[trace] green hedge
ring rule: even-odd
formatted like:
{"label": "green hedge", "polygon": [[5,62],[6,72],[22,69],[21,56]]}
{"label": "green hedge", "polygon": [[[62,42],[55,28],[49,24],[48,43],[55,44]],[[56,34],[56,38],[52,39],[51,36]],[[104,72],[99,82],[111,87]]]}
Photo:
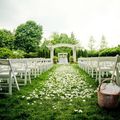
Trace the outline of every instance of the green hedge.
{"label": "green hedge", "polygon": [[25,58],[37,58],[38,57],[38,53],[36,52],[30,52],[25,54]]}
{"label": "green hedge", "polygon": [[0,58],[4,59],[11,58],[24,58],[25,52],[21,50],[13,50],[13,51],[7,48],[0,48]]}
{"label": "green hedge", "polygon": [[25,54],[25,52],[21,50],[14,50],[12,51],[13,55],[12,53],[12,58],[24,58]]}
{"label": "green hedge", "polygon": [[92,57],[105,56],[116,56],[117,54],[120,55],[120,46],[112,48],[107,48],[102,50],[96,51],[97,50],[92,51],[88,51],[88,53],[87,51],[88,57]]}
{"label": "green hedge", "polygon": [[12,52],[10,49],[6,48],[0,48],[0,58],[4,59],[11,58],[12,58],[13,53]]}
{"label": "green hedge", "polygon": [[99,56],[116,56],[117,54],[120,55],[120,47],[115,47],[113,48],[108,48],[101,51],[100,50]]}
{"label": "green hedge", "polygon": [[96,50],[92,51],[88,51],[88,57],[98,57],[99,55],[99,51],[94,51]]}

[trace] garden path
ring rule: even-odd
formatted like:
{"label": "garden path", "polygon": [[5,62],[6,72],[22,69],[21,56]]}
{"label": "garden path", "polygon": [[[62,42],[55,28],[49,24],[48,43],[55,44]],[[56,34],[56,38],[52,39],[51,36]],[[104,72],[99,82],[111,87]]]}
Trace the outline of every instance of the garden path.
{"label": "garden path", "polygon": [[[85,81],[80,75],[79,71],[74,68],[70,65],[60,65],[54,72],[50,73],[49,74],[49,79],[46,81],[44,86],[43,89],[39,90],[39,88],[35,88],[32,93],[29,94],[26,98],[28,101],[28,104],[33,104],[37,102],[35,101],[31,103],[29,101],[32,101],[29,99],[39,99],[44,100],[57,99],[64,100],[64,99],[72,101],[73,98],[82,98],[84,102],[84,98],[90,98],[92,97],[90,96],[94,94],[94,90],[91,85],[90,85],[86,82]],[[42,105],[42,102],[41,103]]]}

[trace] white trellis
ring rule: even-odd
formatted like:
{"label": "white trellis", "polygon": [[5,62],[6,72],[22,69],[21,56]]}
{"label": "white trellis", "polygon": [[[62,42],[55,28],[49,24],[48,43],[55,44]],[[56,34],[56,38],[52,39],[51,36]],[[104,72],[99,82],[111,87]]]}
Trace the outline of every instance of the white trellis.
{"label": "white trellis", "polygon": [[46,47],[48,47],[50,51],[50,57],[52,61],[53,59],[54,53],[54,49],[60,47],[67,47],[72,48],[73,52],[73,59],[75,63],[76,61],[76,49],[78,46],[78,44],[73,45],[75,44],[67,44],[59,43],[61,44],[56,44],[54,45],[50,44]]}

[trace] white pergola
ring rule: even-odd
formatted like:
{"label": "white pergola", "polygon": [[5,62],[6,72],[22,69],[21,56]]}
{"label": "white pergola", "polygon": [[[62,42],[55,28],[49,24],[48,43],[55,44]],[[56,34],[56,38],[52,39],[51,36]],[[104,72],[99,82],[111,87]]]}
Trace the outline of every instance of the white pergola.
{"label": "white pergola", "polygon": [[46,47],[48,47],[50,51],[50,56],[51,60],[53,60],[54,54],[54,49],[60,47],[67,47],[72,48],[73,52],[73,58],[75,63],[76,61],[76,48],[80,46],[77,44],[67,44],[59,43],[61,44],[56,44],[54,45],[50,44]]}

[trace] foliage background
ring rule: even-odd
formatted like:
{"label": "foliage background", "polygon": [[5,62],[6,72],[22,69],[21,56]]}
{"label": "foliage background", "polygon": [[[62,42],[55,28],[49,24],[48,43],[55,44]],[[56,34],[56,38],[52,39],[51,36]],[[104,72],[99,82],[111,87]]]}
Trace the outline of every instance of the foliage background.
{"label": "foliage background", "polygon": [[[50,51],[47,47],[47,45],[51,44],[55,45],[56,44],[62,43],[75,44],[81,44],[83,43],[79,43],[75,36],[75,35],[73,32],[69,35],[62,33],[60,34],[55,32],[51,35],[49,39],[44,38],[43,42],[41,42],[42,37],[44,30],[43,32],[43,27],[35,22],[35,21],[30,20],[25,23],[21,24],[17,27],[15,31],[12,32],[8,30],[4,29],[0,29],[0,58],[25,58],[23,57],[30,58],[41,57],[46,58],[50,58]],[[81,45],[79,49],[77,49],[77,58],[82,57],[88,57],[107,56],[116,56],[118,53],[120,56],[120,45],[117,46],[112,48],[107,47],[107,42],[105,37],[104,34],[101,38],[101,42],[98,50],[96,50],[94,46],[95,40],[93,36],[91,36],[88,44],[89,50],[82,48],[82,46]],[[68,53],[68,61],[71,55],[72,57],[73,53],[73,52],[71,48],[63,47],[59,47],[61,48],[57,48],[54,50],[54,54],[57,58],[59,52],[60,53]]]}

